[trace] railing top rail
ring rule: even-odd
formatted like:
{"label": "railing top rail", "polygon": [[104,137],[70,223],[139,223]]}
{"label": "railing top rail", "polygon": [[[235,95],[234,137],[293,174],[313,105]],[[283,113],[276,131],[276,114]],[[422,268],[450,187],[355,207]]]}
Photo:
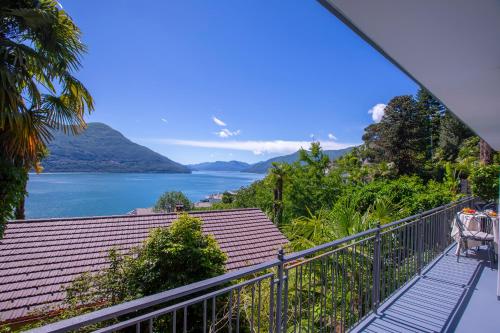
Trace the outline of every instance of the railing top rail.
{"label": "railing top rail", "polygon": [[209,288],[214,287],[233,280],[277,266],[280,262],[277,258],[269,261],[215,277],[200,281],[187,285],[172,289],[152,295],[98,310],[90,313],[74,317],[35,329],[28,331],[33,333],[56,332],[65,332],[116,317],[125,314],[133,312],[163,303],[165,303]]}
{"label": "railing top rail", "polygon": [[[370,235],[376,233],[378,228],[373,228],[365,231],[330,242],[322,244],[312,248],[297,252],[285,255],[284,260],[286,262],[290,262],[314,253],[320,251],[333,247],[337,247],[338,246],[356,239]],[[418,219],[418,218],[427,216],[441,210],[443,210],[449,207],[460,204],[467,201],[471,199],[470,197],[467,197],[452,203],[440,206],[422,213],[413,215],[390,223],[381,226],[379,230],[383,230],[389,228],[411,221]]]}

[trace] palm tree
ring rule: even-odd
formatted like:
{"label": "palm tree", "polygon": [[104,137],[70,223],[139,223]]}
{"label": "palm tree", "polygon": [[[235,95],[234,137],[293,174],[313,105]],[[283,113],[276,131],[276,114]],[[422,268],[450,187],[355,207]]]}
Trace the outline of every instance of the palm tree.
{"label": "palm tree", "polygon": [[278,227],[282,225],[283,219],[283,184],[286,173],[286,165],[279,163],[274,162],[270,171],[274,183],[273,196],[273,221]]}
{"label": "palm tree", "polygon": [[[8,163],[27,172],[33,168],[40,172],[40,162],[45,154],[48,142],[53,138],[52,133],[56,129],[65,133],[78,134],[87,126],[83,116],[94,109],[92,97],[83,84],[72,75],[81,67],[80,59],[86,48],[80,39],[81,33],[70,17],[55,0],[4,0],[0,8],[0,158],[3,163]],[[6,217],[0,214],[0,221]]]}

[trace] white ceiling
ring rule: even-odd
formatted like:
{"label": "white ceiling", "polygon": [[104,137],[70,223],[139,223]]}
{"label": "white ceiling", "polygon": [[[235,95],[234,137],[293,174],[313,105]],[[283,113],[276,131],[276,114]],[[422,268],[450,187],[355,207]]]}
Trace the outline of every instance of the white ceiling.
{"label": "white ceiling", "polygon": [[332,0],[320,0],[325,6],[415,80],[429,90],[472,129],[496,150],[500,150],[500,0]]}

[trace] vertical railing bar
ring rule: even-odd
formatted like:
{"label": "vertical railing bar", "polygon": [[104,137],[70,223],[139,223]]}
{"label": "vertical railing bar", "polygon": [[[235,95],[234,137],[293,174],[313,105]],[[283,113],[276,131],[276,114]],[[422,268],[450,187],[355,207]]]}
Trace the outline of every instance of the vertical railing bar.
{"label": "vertical railing bar", "polygon": [[345,332],[346,320],[346,284],[345,279],[346,281],[345,262],[345,248],[340,251],[340,252],[342,260],[342,280],[341,278],[342,285],[342,289],[341,300],[342,298],[341,304],[342,308],[341,317],[341,333]]}
{"label": "vertical railing bar", "polygon": [[381,234],[380,239],[380,279],[381,283],[380,296],[379,303],[383,301],[385,299],[386,287],[385,278],[386,276],[385,271],[386,267],[385,258],[385,248],[386,242],[384,241],[385,235]]}
{"label": "vertical railing bar", "polygon": [[355,264],[355,259],[354,255],[356,246],[355,244],[351,249],[351,267],[350,272],[351,270],[350,283],[350,295],[351,295],[350,299],[350,303],[349,307],[350,311],[349,318],[349,324],[348,328],[350,328],[354,322],[354,301],[353,296],[354,292],[354,284]]}
{"label": "vertical railing bar", "polygon": [[370,302],[370,279],[373,274],[372,269],[369,269],[369,267],[373,268],[373,265],[372,260],[368,261],[369,259],[368,255],[369,251],[369,243],[367,242],[365,246],[365,250],[364,250],[366,261],[366,271],[364,285],[365,283],[365,306],[366,308],[365,313],[369,312],[372,308]]}
{"label": "vertical railing bar", "polygon": [[216,299],[215,295],[212,299],[212,317],[211,328],[211,332],[215,332],[216,328]]}
{"label": "vertical railing bar", "polygon": [[283,320],[282,321],[282,332],[287,332],[288,312],[288,307],[289,307],[288,303],[289,283],[290,271],[286,269],[286,273],[284,277],[284,294],[283,292],[284,303],[282,313]]}
{"label": "vertical railing bar", "polygon": [[255,283],[253,283],[252,286],[251,304],[251,312],[250,329],[250,333],[253,333],[254,323],[255,302]]}
{"label": "vertical railing bar", "polygon": [[335,257],[332,261],[332,271],[333,269],[332,278],[332,295],[333,293],[332,300],[334,308],[333,310],[334,314],[333,332],[336,332],[337,322],[337,298],[336,296],[337,292],[336,283],[338,286],[337,278],[336,280],[337,275],[337,271],[338,265],[337,266],[338,260],[338,254],[337,252],[332,254],[332,258],[334,255]]}
{"label": "vertical railing bar", "polygon": [[299,295],[298,282],[299,278],[298,274],[299,266],[296,266],[295,269],[295,291],[294,310],[294,317],[293,321],[294,325],[294,329],[293,332],[295,333],[297,328],[297,319],[298,321],[297,315],[297,311]]}
{"label": "vertical railing bar", "polygon": [[316,265],[316,261],[312,260],[314,261],[311,261],[313,270],[312,271],[312,304],[311,308],[312,318],[312,325],[311,327],[314,333],[315,316],[315,312],[314,309],[316,302],[316,296],[315,298],[316,292],[316,279],[317,277],[315,263]]}
{"label": "vertical railing bar", "polygon": [[231,289],[229,293],[229,302],[228,307],[229,305],[228,316],[228,332],[231,333],[232,331],[232,310],[233,294],[233,290]]}
{"label": "vertical railing bar", "polygon": [[323,330],[322,320],[323,314],[323,280],[324,282],[323,273],[324,257],[323,257],[319,259],[320,267],[320,271],[319,275],[320,281],[320,289],[319,304],[320,308],[319,321],[319,332],[321,333]]}
{"label": "vertical railing bar", "polygon": [[138,323],[137,321],[136,326],[136,333],[140,333],[140,326],[141,326],[139,321]]}
{"label": "vertical railing bar", "polygon": [[310,303],[311,295],[311,286],[312,282],[311,281],[313,273],[311,268],[312,263],[311,260],[308,264],[309,270],[309,275],[308,273],[309,279],[308,283],[307,302],[307,310],[306,308],[307,314],[307,320],[308,324],[307,327],[307,331],[308,333],[310,332],[311,324],[311,316],[310,311],[311,307]]}
{"label": "vertical railing bar", "polygon": [[300,268],[300,285],[299,304],[299,320],[298,318],[299,327],[298,332],[301,333],[301,329],[302,327],[301,323],[302,319],[302,301],[303,283],[303,265],[301,265]]}
{"label": "vertical railing bar", "polygon": [[279,262],[278,266],[278,280],[276,302],[276,333],[281,333],[282,331],[281,326],[282,328],[282,311],[283,285],[284,263],[284,251],[282,247],[278,252],[278,258]]}
{"label": "vertical railing bar", "polygon": [[239,333],[240,319],[240,310],[241,292],[241,288],[240,286],[237,290],[237,305],[236,316],[237,314],[236,323],[236,332]]}
{"label": "vertical railing bar", "polygon": [[187,333],[187,306],[184,306],[183,317],[183,333]]}
{"label": "vertical railing bar", "polygon": [[206,298],[203,302],[203,333],[206,333],[207,319],[207,302]]}
{"label": "vertical railing bar", "polygon": [[275,279],[274,275],[270,277],[270,288],[269,313],[269,333],[273,333],[274,327],[273,322],[274,324],[274,300],[275,296],[274,289],[274,279]]}
{"label": "vertical railing bar", "polygon": [[323,286],[323,309],[321,318],[323,325],[323,331],[326,331],[327,327],[328,320],[327,319],[327,304],[328,282],[328,258],[326,255],[323,259],[323,268],[322,272],[323,272],[322,276]]}
{"label": "vertical railing bar", "polygon": [[153,333],[153,327],[154,321],[153,323],[153,318],[150,318],[149,321],[149,333]]}
{"label": "vertical railing bar", "polygon": [[380,223],[377,224],[377,229],[374,242],[374,258],[373,281],[373,300],[372,298],[373,304],[373,310],[376,315],[378,310],[380,295],[380,289],[379,291],[380,285]]}
{"label": "vertical railing bar", "polygon": [[329,259],[330,265],[329,270],[331,279],[329,281],[331,286],[330,291],[331,289],[331,305],[330,320],[329,318],[330,324],[330,329],[329,333],[330,333],[335,330],[334,323],[334,305],[335,301],[334,284],[335,277],[334,276],[334,255],[333,253],[329,256],[328,257],[332,259],[330,261]]}
{"label": "vertical railing bar", "polygon": [[261,314],[261,280],[259,280],[258,283],[258,309],[257,314],[258,312],[257,325],[257,332],[260,332],[260,328]]}
{"label": "vertical railing bar", "polygon": [[362,309],[363,303],[362,305],[363,294],[362,285],[364,269],[365,269],[364,262],[365,259],[363,255],[363,242],[358,245],[360,246],[359,253],[359,264],[358,285],[358,310],[357,308],[358,314],[358,321],[363,317],[362,313]]}
{"label": "vertical railing bar", "polygon": [[173,310],[173,317],[172,326],[173,324],[172,331],[174,333],[176,333],[176,326],[177,318],[176,316],[177,310]]}

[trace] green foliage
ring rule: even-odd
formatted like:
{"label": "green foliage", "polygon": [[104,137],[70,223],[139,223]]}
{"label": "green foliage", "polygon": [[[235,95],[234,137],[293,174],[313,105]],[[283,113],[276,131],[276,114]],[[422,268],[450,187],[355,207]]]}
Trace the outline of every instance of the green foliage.
{"label": "green foliage", "polygon": [[25,187],[28,177],[27,173],[24,168],[16,166],[3,159],[0,158],[0,239],[2,237],[7,220],[12,219],[14,215],[15,208],[26,193]]}
{"label": "green foliage", "polygon": [[193,209],[193,205],[191,201],[181,192],[177,191],[169,191],[171,192],[166,192],[160,196],[156,203],[154,207],[154,212],[171,212],[175,211],[176,205],[183,205],[184,210],[188,211]]}
{"label": "green foliage", "polygon": [[449,111],[444,114],[444,115],[441,121],[440,133],[439,138],[439,153],[441,158],[447,161],[453,161],[458,157],[461,144],[466,139],[472,136],[473,134],[470,129],[466,126]]}
{"label": "green foliage", "polygon": [[[67,287],[64,309],[58,316],[37,323],[24,329],[75,316],[104,307],[120,303],[192,283],[225,273],[225,262],[227,258],[211,235],[203,235],[202,230],[202,223],[200,219],[192,217],[185,213],[180,215],[169,228],[158,228],[151,231],[149,236],[142,245],[134,249],[129,253],[123,253],[116,250],[110,251],[109,258],[110,263],[109,267],[95,274],[87,273],[82,274]],[[198,308],[189,313],[190,324],[195,325],[202,315]],[[166,322],[158,321],[154,323],[160,331],[164,331]],[[84,332],[96,330],[98,326],[86,327]]]}
{"label": "green foliage", "polygon": [[417,107],[417,103],[412,96],[399,96],[392,99],[385,108],[385,113],[380,123],[372,125],[367,128],[363,139],[366,145],[372,149],[372,154],[375,161],[384,161],[394,163],[397,169],[399,174],[406,174],[417,173],[421,170],[426,156],[427,144],[426,134],[428,133],[429,123],[428,116],[421,108]]}
{"label": "green foliage", "polygon": [[86,47],[82,42],[80,31],[71,18],[54,0],[27,1],[8,0],[3,2],[0,11],[0,34],[2,41],[0,48],[1,57],[0,64],[1,88],[0,101],[1,108],[0,117],[0,145],[3,155],[13,159],[21,165],[28,168],[35,167],[39,160],[39,153],[44,150],[52,137],[51,130],[61,130],[67,133],[79,133],[85,126],[84,114],[94,109],[92,97],[83,84],[72,75],[81,67],[81,56],[86,52]]}
{"label": "green foliage", "polygon": [[499,183],[500,169],[499,165],[492,164],[494,165],[481,165],[473,168],[470,179],[471,181],[471,185],[472,193],[476,196],[488,201],[494,200],[498,200],[499,194]]}
{"label": "green foliage", "polygon": [[234,195],[227,191],[222,194],[222,200],[221,200],[223,204],[230,204],[232,203],[234,199]]}
{"label": "green foliage", "polygon": [[53,132],[54,139],[49,144],[50,155],[43,160],[44,171],[53,172],[150,172],[173,173],[190,173],[189,169],[148,148],[132,142],[116,130],[102,123],[89,123],[85,131],[77,136],[69,136],[60,131]]}

